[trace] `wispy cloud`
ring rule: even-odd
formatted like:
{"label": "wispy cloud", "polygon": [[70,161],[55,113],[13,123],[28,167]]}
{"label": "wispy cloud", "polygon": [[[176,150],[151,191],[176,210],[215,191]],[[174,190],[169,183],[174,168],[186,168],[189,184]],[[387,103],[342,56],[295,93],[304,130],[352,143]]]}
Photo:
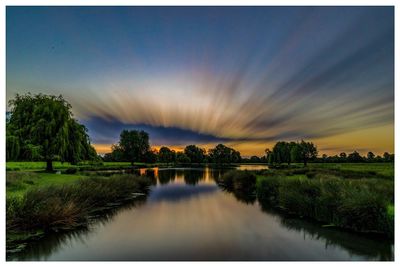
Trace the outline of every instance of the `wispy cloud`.
{"label": "wispy cloud", "polygon": [[[394,123],[394,11],[393,7],[323,7],[163,8],[138,7],[124,8],[38,8],[8,7],[7,12],[7,99],[16,93],[26,91],[62,94],[72,103],[74,114],[88,126],[93,143],[115,143],[122,128],[137,128],[149,131],[154,144],[179,145],[187,142],[200,143],[228,142],[247,145],[259,153],[266,147],[255,148],[255,144],[267,143],[284,139],[330,139],[355,132],[372,133],[373,129],[390,129]],[[393,133],[381,130],[382,138],[393,140]],[[358,142],[357,136],[352,135],[354,148],[366,146]],[[393,151],[391,141],[381,148]]]}

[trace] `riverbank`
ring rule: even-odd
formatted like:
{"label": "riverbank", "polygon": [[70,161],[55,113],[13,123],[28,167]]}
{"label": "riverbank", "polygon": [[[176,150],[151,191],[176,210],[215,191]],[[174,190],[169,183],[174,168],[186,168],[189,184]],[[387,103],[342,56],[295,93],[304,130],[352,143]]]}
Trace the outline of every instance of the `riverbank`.
{"label": "riverbank", "polygon": [[[221,164],[209,163],[173,163],[175,162],[165,163],[159,162],[155,163],[151,163],[135,162],[133,166],[128,162],[84,162],[74,165],[69,163],[56,161],[53,162],[54,172],[59,171],[66,174],[73,174],[82,171],[93,171],[116,170],[136,169],[141,168],[166,167],[207,167],[205,166],[216,167],[228,168],[235,167],[241,165],[259,165],[261,164],[247,163],[234,163],[236,164],[228,163]],[[43,171],[46,167],[46,162],[28,162],[20,161],[18,162],[6,162],[6,171]]]}
{"label": "riverbank", "polygon": [[[66,175],[65,177],[55,174],[50,174],[60,179],[59,184],[52,184],[32,186],[22,193],[20,192],[12,194],[11,186],[17,183],[8,181],[6,205],[6,243],[8,252],[15,252],[24,248],[26,242],[43,237],[47,233],[63,231],[67,231],[88,226],[91,217],[132,201],[147,194],[152,181],[148,177],[125,174],[107,177],[86,177],[82,179],[78,176]],[[67,177],[71,178],[71,181],[64,181]]]}
{"label": "riverbank", "polygon": [[221,177],[220,184],[242,199],[257,199],[264,208],[277,210],[289,215],[317,221],[327,226],[340,228],[361,233],[381,235],[392,240],[394,236],[394,182],[386,176],[373,173],[357,172],[353,170],[343,170],[337,169],[333,171],[328,169],[308,167],[309,168],[279,169],[273,169],[255,172],[231,171]]}

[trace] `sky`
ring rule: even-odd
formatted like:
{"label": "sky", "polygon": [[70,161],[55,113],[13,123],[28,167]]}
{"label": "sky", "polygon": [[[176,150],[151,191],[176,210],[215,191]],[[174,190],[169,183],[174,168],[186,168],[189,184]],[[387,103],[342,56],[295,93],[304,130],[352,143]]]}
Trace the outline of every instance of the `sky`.
{"label": "sky", "polygon": [[271,148],[276,141],[298,141],[302,139],[313,141],[317,146],[320,154],[332,155],[356,150],[363,154],[369,151],[379,154],[394,151],[394,7],[10,7],[6,8],[6,97],[8,101],[18,93],[62,95],[71,104],[74,117],[86,126],[92,143],[99,153],[110,152],[112,144],[118,142],[120,132],[124,129],[144,130],[149,133],[151,145],[156,148],[165,145],[179,150],[190,143],[207,148],[223,143],[240,151],[243,156],[263,155],[266,148]]}

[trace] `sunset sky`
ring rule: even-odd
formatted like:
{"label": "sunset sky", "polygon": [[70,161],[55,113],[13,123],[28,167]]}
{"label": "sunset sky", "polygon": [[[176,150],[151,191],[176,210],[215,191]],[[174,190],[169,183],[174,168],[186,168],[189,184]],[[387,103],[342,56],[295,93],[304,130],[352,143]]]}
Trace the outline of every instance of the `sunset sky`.
{"label": "sunset sky", "polygon": [[109,152],[111,144],[117,143],[121,129],[142,129],[148,132],[152,146],[166,145],[178,149],[188,144],[197,144],[208,148],[222,142],[239,150],[243,156],[263,155],[265,149],[280,140],[293,141],[304,139],[311,140],[318,146],[319,154],[325,153],[329,155],[356,150],[363,154],[370,151],[380,154],[386,151],[394,153],[394,7],[129,7],[7,7],[6,16],[7,100],[26,92],[62,95],[71,105],[75,117],[88,128],[91,140],[99,153]]}

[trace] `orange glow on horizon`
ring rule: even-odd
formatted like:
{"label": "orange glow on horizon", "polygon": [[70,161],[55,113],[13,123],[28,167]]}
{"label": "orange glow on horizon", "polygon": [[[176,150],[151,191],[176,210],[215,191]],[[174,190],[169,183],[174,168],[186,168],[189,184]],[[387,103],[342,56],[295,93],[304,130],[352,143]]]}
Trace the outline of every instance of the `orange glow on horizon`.
{"label": "orange glow on horizon", "polygon": [[[356,151],[365,156],[368,151],[371,151],[377,155],[381,155],[385,152],[394,153],[394,125],[386,125],[384,126],[378,127],[329,137],[316,139],[309,139],[317,146],[319,156],[326,154],[330,156],[337,155],[342,152],[349,153]],[[266,148],[272,149],[276,141],[267,142],[253,141],[247,141],[245,142],[227,142],[226,145],[239,151],[243,157],[255,156],[263,156]],[[93,144],[94,147],[99,154],[111,153],[112,144]],[[217,145],[217,143],[208,143],[206,144],[195,144],[198,146],[205,149],[207,151]],[[183,152],[185,146],[179,145],[166,146],[177,152]],[[163,146],[152,146],[151,149],[158,151]]]}

